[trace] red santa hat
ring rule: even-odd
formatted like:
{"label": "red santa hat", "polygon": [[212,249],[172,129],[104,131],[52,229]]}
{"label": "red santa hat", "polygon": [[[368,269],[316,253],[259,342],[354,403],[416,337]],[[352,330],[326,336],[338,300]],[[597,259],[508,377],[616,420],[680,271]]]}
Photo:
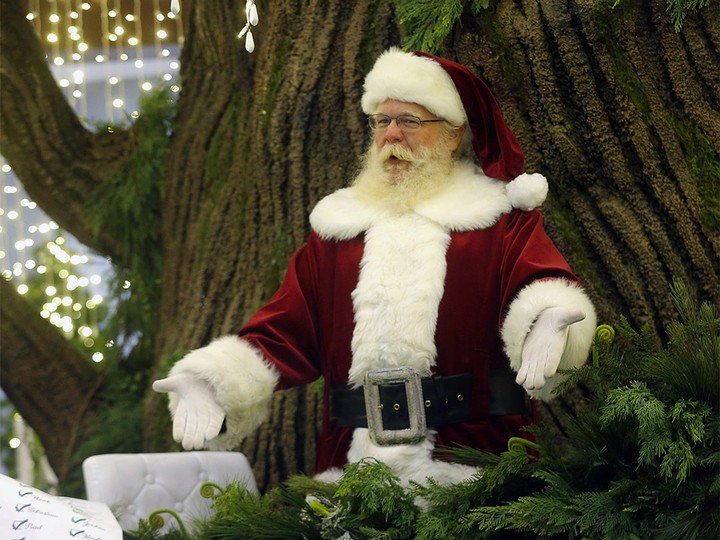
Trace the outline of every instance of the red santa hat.
{"label": "red santa hat", "polygon": [[455,125],[465,125],[471,132],[473,149],[485,174],[508,182],[507,193],[514,207],[528,210],[541,205],[547,194],[547,182],[544,176],[537,174],[524,174],[524,155],[517,139],[505,122],[500,109],[492,93],[483,81],[465,67],[455,62],[422,52],[409,53],[396,48],[391,48],[380,56],[366,77],[361,105],[366,114],[376,113],[379,104],[389,99],[420,104],[431,112]]}

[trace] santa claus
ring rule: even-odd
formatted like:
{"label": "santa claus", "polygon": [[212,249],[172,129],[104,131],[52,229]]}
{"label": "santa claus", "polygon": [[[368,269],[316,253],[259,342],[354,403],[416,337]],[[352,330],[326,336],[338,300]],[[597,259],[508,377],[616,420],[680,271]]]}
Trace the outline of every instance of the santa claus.
{"label": "santa claus", "polygon": [[[433,454],[437,448],[465,445],[498,453],[533,420],[527,398],[549,399],[561,376],[556,371],[582,365],[588,356],[596,323],[594,308],[567,263],[543,229],[542,216],[537,209],[548,192],[544,176],[523,174],[524,155],[487,86],[464,66],[441,58],[392,48],[381,55],[366,78],[362,103],[373,137],[362,168],[350,186],[323,198],[310,215],[312,231],[306,243],[293,255],[282,286],[236,335],[224,336],[188,354],[173,367],[168,378],[154,382],[155,390],[169,393],[174,438],[186,448],[231,448],[268,418],[273,391],[324,379],[324,413],[317,447],[316,472],[324,479],[338,478],[345,463],[371,457],[387,463],[403,482],[431,477],[442,483],[461,481],[476,471],[471,467],[442,461]],[[464,147],[475,159],[462,158]]]}

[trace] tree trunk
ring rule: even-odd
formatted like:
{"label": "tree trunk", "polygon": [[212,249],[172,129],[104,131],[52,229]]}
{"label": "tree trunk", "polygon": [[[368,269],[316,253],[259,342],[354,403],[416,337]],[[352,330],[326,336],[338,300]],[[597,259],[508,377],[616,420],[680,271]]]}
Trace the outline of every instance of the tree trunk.
{"label": "tree trunk", "polygon": [[[366,139],[364,121],[359,106],[363,73],[379,50],[397,41],[390,7],[383,3],[333,1],[327,2],[275,2],[260,6],[262,19],[256,33],[257,50],[250,56],[235,36],[244,23],[238,6],[195,5],[190,22],[191,39],[184,47],[181,60],[183,92],[179,100],[181,130],[172,147],[163,205],[163,257],[165,267],[157,349],[159,359],[206,343],[214,337],[235,331],[279,286],[289,257],[308,234],[307,215],[319,198],[346,183],[356,167]],[[241,447],[253,464],[260,485],[269,486],[297,471],[313,473],[320,395],[312,386],[277,394],[271,420]],[[148,393],[148,426],[157,425],[153,415],[164,398]]]}
{"label": "tree trunk", "polygon": [[[687,18],[682,33],[675,33],[661,0],[624,3],[609,13],[594,8],[595,3],[540,1],[500,2],[496,10],[473,17],[466,14],[438,53],[466,64],[487,80],[525,151],[528,171],[543,172],[552,186],[545,211],[549,231],[588,288],[603,322],[615,322],[622,313],[635,325],[648,324],[661,336],[673,313],[669,284],[674,277],[684,279],[699,299],[720,303],[717,197],[720,108],[720,8],[716,3]],[[309,209],[323,196],[351,180],[368,138],[359,104],[363,77],[380,51],[400,42],[391,2],[285,1],[261,3],[255,53],[247,54],[236,34],[244,24],[243,3],[194,0],[184,15],[190,22],[182,57],[179,127],[172,141],[162,203],[162,299],[157,314],[153,378],[161,375],[167,359],[239,328],[280,283],[288,257],[307,237]],[[10,0],[0,0],[3,13],[0,52],[2,84],[0,148],[33,198],[66,229],[105,254],[117,253],[116,239],[90,236],[79,210],[91,187],[102,182],[134,147],[132,132],[115,133],[108,148],[105,136],[88,133],[68,111],[50,77],[37,42],[25,52],[19,49],[35,37]],[[241,446],[254,465],[259,484],[266,489],[296,471],[312,473],[320,394],[312,387],[277,393],[270,421]],[[156,430],[166,416],[164,398],[147,391],[145,450],[167,450],[170,430]],[[46,339],[48,329],[20,336],[27,345]],[[43,380],[37,395],[52,395],[60,381]],[[2,357],[5,365],[7,334],[18,330],[2,321]],[[12,385],[29,383],[3,377],[2,386],[13,397]],[[38,407],[46,417],[55,411],[39,401],[24,407]],[[92,383],[73,407],[90,400]],[[52,128],[23,131],[24,126],[42,125],[40,118]],[[24,361],[39,368],[44,360],[38,355]],[[49,432],[41,436],[46,444],[59,439]],[[15,319],[16,314],[3,310],[3,318]]]}

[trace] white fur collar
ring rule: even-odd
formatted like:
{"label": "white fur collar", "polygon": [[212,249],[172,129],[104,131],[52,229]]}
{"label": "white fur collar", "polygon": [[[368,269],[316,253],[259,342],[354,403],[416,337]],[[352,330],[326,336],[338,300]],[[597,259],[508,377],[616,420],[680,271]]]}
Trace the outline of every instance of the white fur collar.
{"label": "white fur collar", "polygon": [[[506,183],[484,176],[472,163],[464,162],[457,165],[445,189],[433,198],[417,205],[414,209],[415,213],[431,220],[447,230],[454,231],[463,231],[487,228],[496,223],[501,215],[512,210],[512,205],[506,193]],[[352,188],[343,188],[331,194],[320,201],[310,215],[310,222],[314,231],[323,239],[346,240],[361,234],[387,215],[387,210],[378,205],[374,205],[360,200],[356,197]]]}

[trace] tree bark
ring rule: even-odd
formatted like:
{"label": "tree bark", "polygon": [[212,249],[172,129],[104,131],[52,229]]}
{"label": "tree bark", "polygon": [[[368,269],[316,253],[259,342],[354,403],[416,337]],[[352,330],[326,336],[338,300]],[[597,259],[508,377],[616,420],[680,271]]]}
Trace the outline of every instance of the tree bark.
{"label": "tree bark", "polygon": [[661,337],[664,324],[674,316],[669,284],[673,278],[682,279],[695,290],[696,298],[720,304],[719,254],[720,234],[705,218],[705,210],[716,201],[701,196],[702,183],[714,182],[716,198],[718,178],[698,178],[692,169],[699,155],[685,145],[692,129],[706,145],[707,158],[717,161],[720,150],[720,100],[719,9],[715,4],[686,21],[681,35],[674,32],[663,2],[650,1],[605,15],[598,13],[591,3],[501,2],[493,21],[494,35],[481,30],[489,24],[462,26],[450,47],[461,61],[472,67],[488,79],[527,156],[527,169],[543,172],[551,182],[546,213],[553,236],[594,294],[603,321],[616,321],[622,313],[636,325],[649,324]]}

